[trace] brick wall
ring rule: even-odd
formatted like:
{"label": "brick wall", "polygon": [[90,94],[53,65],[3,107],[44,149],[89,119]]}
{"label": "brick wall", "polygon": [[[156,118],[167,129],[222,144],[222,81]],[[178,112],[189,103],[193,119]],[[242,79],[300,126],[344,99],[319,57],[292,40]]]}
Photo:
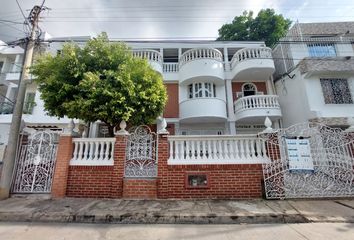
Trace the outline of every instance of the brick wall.
{"label": "brick wall", "polygon": [[[249,165],[192,165],[170,166],[167,167],[167,178],[162,181],[167,181],[164,185],[164,191],[159,194],[158,198],[212,198],[237,199],[262,198],[262,170],[261,165],[257,164]],[[186,174],[191,173],[195,174],[199,172],[208,176],[208,187],[203,188],[193,187],[189,187],[186,181]]]}
{"label": "brick wall", "polygon": [[70,166],[68,180],[66,196],[71,197],[79,197],[102,198],[110,198],[111,196],[112,179],[113,171],[113,166]]}
{"label": "brick wall", "polygon": [[179,87],[177,83],[173,83],[175,84],[165,84],[167,92],[168,98],[168,100],[165,107],[163,115],[166,118],[178,118],[179,116],[179,103],[178,99],[179,91]]}
{"label": "brick wall", "polygon": [[65,197],[66,193],[66,190],[68,182],[69,164],[70,160],[72,157],[73,149],[72,136],[68,136],[62,135],[64,136],[60,136],[58,148],[57,153],[56,162],[53,179],[52,186],[52,190],[51,194],[53,198],[60,198]]}
{"label": "brick wall", "polygon": [[[158,198],[202,198],[237,199],[262,198],[262,168],[260,164],[215,165],[168,165],[167,162],[169,156],[167,136],[165,135],[160,136],[158,152],[159,156],[158,163]],[[186,174],[191,173],[195,174],[199,172],[208,176],[208,186],[204,188],[198,188],[188,187],[186,180]]]}
{"label": "brick wall", "polygon": [[[59,149],[63,156],[57,158],[57,163],[55,183],[53,186],[56,192],[56,197],[62,196],[65,189],[64,196],[73,197],[112,198],[144,199],[167,198],[175,198],[179,199],[194,198],[242,199],[259,198],[262,196],[262,168],[260,164],[211,165],[168,165],[167,160],[169,156],[169,147],[167,135],[160,135],[158,146],[158,177],[155,179],[124,179],[125,145],[126,147],[127,136],[116,136],[114,166],[69,166],[68,158],[72,155],[64,152],[72,149],[71,138],[61,138],[62,145]],[[189,181],[187,181],[187,175],[192,173],[195,175],[202,174],[207,176],[207,186],[197,187],[191,186]],[[64,187],[63,183],[65,180],[67,184]],[[66,161],[67,168],[63,167]]]}
{"label": "brick wall", "polygon": [[153,199],[157,198],[157,184],[156,179],[124,179],[123,182],[123,198],[130,199]]}

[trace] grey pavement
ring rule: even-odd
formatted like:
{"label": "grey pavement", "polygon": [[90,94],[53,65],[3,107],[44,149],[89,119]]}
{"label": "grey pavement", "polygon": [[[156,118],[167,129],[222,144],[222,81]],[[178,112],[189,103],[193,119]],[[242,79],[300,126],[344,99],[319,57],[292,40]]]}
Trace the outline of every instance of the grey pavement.
{"label": "grey pavement", "polygon": [[178,240],[182,240],[186,239],[191,240],[209,240],[213,239],[222,240],[242,239],[249,240],[257,239],[266,240],[331,240],[335,239],[346,240],[352,240],[354,235],[354,224],[346,223],[317,223],[295,224],[265,224],[201,225],[190,224],[186,225],[178,224],[164,224],[144,225],[138,224],[134,225],[94,224],[60,223],[0,223],[0,240],[43,240],[81,240],[79,239],[91,240],[118,239],[123,240],[127,239],[132,240],[155,240],[159,239]]}
{"label": "grey pavement", "polygon": [[0,201],[0,221],[5,222],[41,222],[64,223],[70,222],[81,223],[132,223],[139,224],[143,223],[166,224],[184,223],[207,224],[230,224],[241,223],[252,224],[256,223],[260,224],[269,223],[306,223],[313,222],[354,223],[354,199],[338,200],[281,200],[277,201],[271,200],[177,200],[132,200],[110,199],[67,198],[54,200],[36,196],[19,196]]}

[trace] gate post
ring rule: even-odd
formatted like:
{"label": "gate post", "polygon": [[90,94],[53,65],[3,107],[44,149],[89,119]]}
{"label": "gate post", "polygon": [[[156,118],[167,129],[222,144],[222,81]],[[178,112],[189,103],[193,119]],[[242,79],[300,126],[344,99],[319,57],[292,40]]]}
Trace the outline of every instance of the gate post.
{"label": "gate post", "polygon": [[126,153],[126,147],[129,134],[127,131],[123,130],[124,131],[119,131],[115,134],[116,138],[114,149],[114,162],[112,178],[111,193],[111,197],[114,198],[121,198],[123,194],[123,184],[124,172],[124,168]]}
{"label": "gate post", "polygon": [[157,197],[160,198],[168,198],[168,168],[169,148],[168,137],[169,133],[167,132],[161,132],[163,133],[158,133],[158,166],[157,185],[158,189],[157,193]]}
{"label": "gate post", "polygon": [[66,196],[67,182],[69,170],[69,163],[72,157],[73,151],[73,145],[72,138],[77,134],[73,132],[73,125],[72,127],[73,122],[69,124],[69,131],[66,131],[60,135],[57,153],[55,168],[53,177],[51,194],[52,198],[62,198]]}

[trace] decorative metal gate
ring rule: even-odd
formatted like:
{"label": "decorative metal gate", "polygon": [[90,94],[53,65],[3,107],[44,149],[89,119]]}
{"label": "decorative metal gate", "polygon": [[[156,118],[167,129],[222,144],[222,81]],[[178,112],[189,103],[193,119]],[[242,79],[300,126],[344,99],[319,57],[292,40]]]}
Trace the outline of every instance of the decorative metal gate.
{"label": "decorative metal gate", "polygon": [[259,136],[266,141],[267,154],[270,159],[269,163],[263,165],[263,171],[266,196],[268,199],[301,198],[340,197],[354,196],[354,134],[350,134],[338,129],[331,128],[320,124],[298,124],[285,129],[281,129],[271,134],[264,134]]}
{"label": "decorative metal gate", "polygon": [[152,132],[150,128],[146,126],[139,126],[129,130],[130,135],[129,135],[127,143],[125,170],[125,177],[139,178],[146,177],[157,177],[156,142],[156,134]]}
{"label": "decorative metal gate", "polygon": [[51,193],[51,186],[55,163],[57,148],[57,143],[55,143],[55,133],[43,131],[38,131],[28,137],[29,144],[22,144],[19,148],[16,162],[17,166],[14,178],[12,190],[13,193]]}

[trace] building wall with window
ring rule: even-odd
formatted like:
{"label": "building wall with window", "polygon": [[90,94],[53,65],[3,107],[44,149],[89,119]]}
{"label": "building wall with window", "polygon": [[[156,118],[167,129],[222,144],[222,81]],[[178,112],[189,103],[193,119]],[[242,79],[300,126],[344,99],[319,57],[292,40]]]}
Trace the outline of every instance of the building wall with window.
{"label": "building wall with window", "polygon": [[333,126],[341,127],[345,128],[348,124],[348,118],[354,117],[354,54],[352,44],[354,37],[354,22],[352,23],[334,23],[328,24],[324,23],[318,24],[314,23],[302,24],[297,24],[289,30],[288,34],[273,50],[273,56],[275,60],[276,71],[274,75],[276,91],[278,95],[283,114],[282,122],[284,127],[300,122],[314,121]]}

